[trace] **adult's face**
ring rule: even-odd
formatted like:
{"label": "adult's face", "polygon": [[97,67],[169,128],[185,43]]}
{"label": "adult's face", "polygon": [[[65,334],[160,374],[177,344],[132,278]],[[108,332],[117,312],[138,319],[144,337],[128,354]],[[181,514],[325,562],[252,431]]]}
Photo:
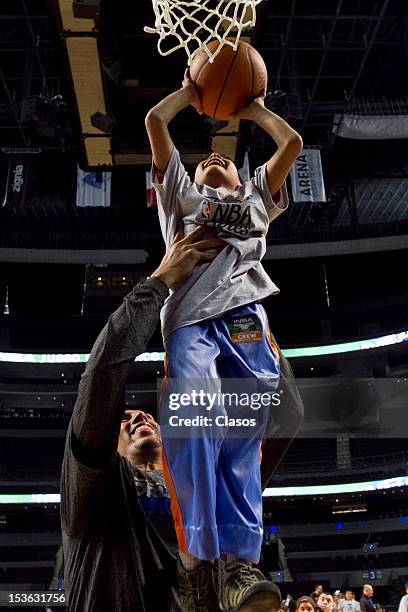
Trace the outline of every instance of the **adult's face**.
{"label": "adult's face", "polygon": [[162,443],[159,426],[151,415],[140,410],[126,410],[121,423],[118,445],[118,452],[127,458],[131,463],[135,463],[146,460],[159,458],[161,453]]}
{"label": "adult's face", "polygon": [[365,585],[364,590],[363,589],[364,594],[368,597],[372,597],[374,593],[373,587],[370,585]]}
{"label": "adult's face", "polygon": [[345,595],[345,599],[349,601],[353,599],[353,593],[350,591],[346,591]]}

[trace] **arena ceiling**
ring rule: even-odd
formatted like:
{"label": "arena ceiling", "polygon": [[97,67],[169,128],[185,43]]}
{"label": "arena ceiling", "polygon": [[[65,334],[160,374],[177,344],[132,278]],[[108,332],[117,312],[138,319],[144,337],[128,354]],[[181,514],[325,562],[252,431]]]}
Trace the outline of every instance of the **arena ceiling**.
{"label": "arena ceiling", "polygon": [[[97,20],[73,17],[72,0],[10,0],[0,8],[1,116],[2,144],[18,146],[40,144],[55,147],[63,135],[70,141],[68,134],[48,134],[48,143],[32,133],[24,121],[27,110],[21,103],[32,96],[52,97],[62,95],[71,113],[75,102],[80,115],[85,111],[106,112],[116,121],[112,136],[114,155],[127,150],[147,151],[143,119],[149,107],[180,83],[186,62],[185,53],[181,50],[166,57],[161,57],[156,48],[157,36],[143,32],[144,25],[152,25],[154,18],[150,0],[101,0]],[[334,115],[344,113],[357,104],[377,104],[376,109],[387,114],[397,104],[404,111],[408,102],[408,4],[399,0],[270,0],[259,4],[257,27],[248,34],[266,61],[269,74],[269,92],[272,102],[304,133],[306,143],[332,148],[336,140]],[[195,149],[208,146],[208,134],[215,126],[208,126],[191,112],[186,112],[177,128],[177,136],[183,145]],[[92,66],[92,40],[97,43],[99,66]],[[94,108],[83,108],[85,91],[93,100]],[[242,133],[241,138],[246,146],[255,136]],[[84,78],[90,68],[94,69],[92,83]],[[78,138],[77,127],[74,122],[73,138]],[[99,86],[103,87],[103,93],[96,91]]]}
{"label": "arena ceiling", "polygon": [[[7,157],[13,151],[32,152],[32,176],[24,207],[0,206],[0,246],[15,251],[25,248],[51,252],[76,250],[109,252],[139,251],[142,268],[151,268],[163,250],[155,211],[145,207],[145,173],[151,160],[144,125],[145,114],[161,97],[179,85],[187,61],[183,50],[163,58],[157,51],[157,37],[142,30],[154,22],[151,0],[101,0],[98,14],[92,19],[86,5],[97,5],[96,0],[83,0],[83,11],[73,11],[73,0],[10,0],[0,6],[0,191],[8,172]],[[344,114],[360,109],[385,115],[408,114],[408,4],[399,0],[266,0],[258,5],[257,28],[248,35],[265,60],[269,71],[268,104],[302,132],[305,144],[321,149],[328,203],[296,204],[272,226],[268,239],[271,245],[367,238],[407,233],[408,213],[408,139],[359,141],[342,138],[336,132],[336,125]],[[230,125],[217,132],[218,126],[187,109],[173,122],[172,133],[186,160],[192,162],[209,149],[216,134],[235,148],[239,166],[244,150],[249,149],[252,167],[264,161],[273,151],[273,144],[257,129],[248,125]],[[104,167],[112,171],[112,205],[109,209],[75,207],[76,165],[79,157],[83,166]],[[83,271],[72,270],[73,283],[82,289]],[[107,132],[90,119],[94,113],[101,113]],[[25,271],[12,268],[5,273],[24,280]]]}
{"label": "arena ceiling", "polygon": [[[150,0],[100,0],[99,13],[86,8],[98,3],[84,0],[84,9],[74,12],[72,0],[11,0],[0,7],[0,137],[3,153],[18,148],[41,148],[42,153],[81,151],[82,166],[135,168],[135,177],[148,168],[150,157],[143,119],[148,109],[180,83],[186,62],[184,50],[163,58],[157,51],[157,36],[143,32],[144,25],[152,25],[154,18]],[[302,133],[306,145],[321,148],[329,198],[325,214],[317,214],[318,223],[334,223],[342,204],[341,223],[346,223],[350,206],[363,215],[363,222],[405,219],[408,188],[408,141],[403,139],[388,141],[351,141],[338,136],[338,126],[343,116],[350,111],[365,109],[368,113],[408,115],[408,4],[399,0],[270,0],[259,4],[257,28],[247,34],[264,57],[269,73],[267,104],[283,116]],[[245,149],[249,150],[253,167],[262,162],[274,146],[257,128],[235,122],[217,132],[218,125],[197,116],[193,109],[187,109],[174,120],[173,135],[187,162],[193,163],[214,145],[212,139],[217,138],[217,145],[235,152],[239,164]],[[358,184],[354,194],[354,181],[370,177],[383,178],[383,187],[394,196],[385,210],[381,205],[382,191],[369,194],[370,210],[377,210],[374,216],[367,213],[364,183]],[[311,217],[299,208],[294,217],[284,216],[289,224],[307,224]],[[53,199],[51,216],[61,217],[60,197]],[[90,119],[96,113],[100,113],[101,126]]]}

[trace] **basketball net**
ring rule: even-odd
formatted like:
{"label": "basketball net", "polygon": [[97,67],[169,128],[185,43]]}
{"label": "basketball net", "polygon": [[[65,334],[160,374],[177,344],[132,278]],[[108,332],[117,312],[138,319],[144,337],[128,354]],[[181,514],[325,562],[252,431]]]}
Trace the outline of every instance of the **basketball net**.
{"label": "basketball net", "polygon": [[[196,54],[202,49],[207,54],[211,63],[226,43],[236,49],[243,30],[254,27],[256,22],[256,6],[263,0],[193,0],[189,1],[177,0],[152,0],[155,17],[155,27],[144,27],[144,32],[160,35],[157,45],[159,53],[164,56],[171,54],[181,48],[186,50],[189,66]],[[206,44],[214,40],[219,40],[218,48],[211,53]]]}

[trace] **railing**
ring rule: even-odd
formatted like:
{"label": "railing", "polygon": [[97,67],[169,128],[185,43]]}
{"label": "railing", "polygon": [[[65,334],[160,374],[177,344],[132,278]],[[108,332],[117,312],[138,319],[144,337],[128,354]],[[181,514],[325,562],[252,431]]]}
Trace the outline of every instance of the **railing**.
{"label": "railing", "polygon": [[[339,531],[337,523],[313,523],[305,521],[304,523],[295,523],[287,524],[279,522],[278,527],[276,532],[278,537],[297,537],[306,535],[310,536],[315,535],[343,535],[349,533],[355,533],[359,535],[362,533],[371,533],[393,531],[407,529],[407,524],[401,522],[401,513],[390,512],[379,515],[374,518],[368,518],[363,521],[359,520],[347,521],[343,522],[341,531]],[[268,533],[268,523],[265,526],[265,532]]]}
{"label": "railing", "polygon": [[2,533],[1,536],[0,546],[8,546],[13,545],[20,546],[25,545],[42,546],[57,545],[61,543],[61,533],[54,531],[39,531],[35,532],[30,532]]}
{"label": "railing", "polygon": [[[352,459],[352,465],[351,469],[338,470],[335,465],[335,460],[328,460],[309,462],[305,462],[300,457],[298,462],[285,463],[281,463],[278,469],[274,480],[279,480],[283,477],[292,475],[298,478],[314,476],[347,475],[366,472],[376,468],[384,467],[388,469],[400,467],[408,462],[408,451],[400,452],[382,455],[370,456],[363,459],[360,458]],[[18,483],[22,481],[28,481],[35,484],[35,481],[49,481],[58,482],[60,475],[59,470],[43,469],[16,469],[8,470],[0,469],[0,481]]]}
{"label": "railing", "polygon": [[[66,248],[91,250],[104,248],[117,249],[145,249],[148,245],[151,250],[153,244],[161,245],[162,241],[158,232],[152,232],[150,227],[146,224],[145,230],[139,226],[139,231],[129,232],[126,225],[126,214],[122,225],[118,224],[114,231],[106,229],[97,231],[97,223],[90,224],[82,227],[82,231],[70,231],[69,224],[57,229],[46,225],[40,230],[33,219],[30,229],[28,222],[25,230],[19,229],[19,226],[2,216],[0,210],[0,224],[2,228],[0,235],[0,248]],[[408,234],[408,219],[393,222],[361,224],[340,226],[326,225],[312,225],[297,227],[283,221],[273,224],[267,237],[267,243],[271,245],[278,244],[286,244],[341,241],[403,235]]]}
{"label": "railing", "polygon": [[32,481],[34,485],[36,480],[43,481],[48,481],[46,480],[55,481],[60,479],[60,472],[56,470],[46,469],[24,469],[8,470],[0,469],[0,480],[10,482],[11,485],[14,482],[18,483],[22,481]]}
{"label": "railing", "polygon": [[276,226],[272,225],[267,240],[268,244],[278,244],[301,243],[343,241],[361,239],[376,238],[408,234],[408,220],[383,223],[375,223],[356,225],[343,226],[321,225],[301,227],[285,226],[286,225]]}
{"label": "railing", "polygon": [[299,461],[290,463],[282,462],[277,471],[278,475],[296,474],[298,476],[314,474],[314,475],[334,473],[339,474],[343,473],[347,474],[351,471],[357,471],[362,472],[371,470],[375,467],[398,467],[405,464],[408,460],[408,451],[402,451],[400,452],[373,456],[369,456],[364,458],[351,458],[352,465],[351,469],[341,470],[337,469],[335,458],[329,460],[306,462],[300,457]]}

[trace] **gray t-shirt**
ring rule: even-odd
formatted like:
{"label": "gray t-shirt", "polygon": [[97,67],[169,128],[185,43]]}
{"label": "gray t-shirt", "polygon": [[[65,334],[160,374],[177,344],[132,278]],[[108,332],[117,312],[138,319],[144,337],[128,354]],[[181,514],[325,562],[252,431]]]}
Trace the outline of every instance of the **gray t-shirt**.
{"label": "gray t-shirt", "polygon": [[226,311],[263,299],[280,291],[266,273],[260,262],[266,251],[266,239],[269,223],[288,207],[287,189],[282,187],[278,203],[274,201],[268,187],[266,172],[266,164],[256,169],[254,177],[240,186],[232,193],[222,187],[217,189],[192,182],[181,161],[178,151],[174,149],[162,182],[158,182],[153,167],[152,172],[152,182],[157,195],[160,225],[167,250],[180,228],[186,236],[198,225],[207,225],[216,230],[218,237],[228,243],[211,263],[197,265],[190,277],[170,295],[166,301],[161,314],[163,335],[165,339],[178,328],[220,316]]}
{"label": "gray t-shirt", "polygon": [[337,605],[337,609],[341,612],[360,612],[360,605],[358,601],[354,600],[349,600],[343,599],[339,601]]}
{"label": "gray t-shirt", "polygon": [[408,612],[408,594],[406,595],[404,595],[401,600],[399,605],[398,612]]}

